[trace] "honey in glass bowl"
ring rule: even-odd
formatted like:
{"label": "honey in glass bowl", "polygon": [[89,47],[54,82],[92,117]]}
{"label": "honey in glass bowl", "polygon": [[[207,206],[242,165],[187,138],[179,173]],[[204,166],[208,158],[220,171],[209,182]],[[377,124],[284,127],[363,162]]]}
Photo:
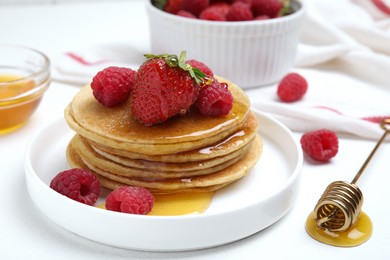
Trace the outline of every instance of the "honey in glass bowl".
{"label": "honey in glass bowl", "polygon": [[17,129],[24,125],[37,108],[41,100],[44,93],[50,84],[50,63],[48,57],[44,54],[36,50],[27,47],[7,45],[0,45],[0,134],[5,134]]}

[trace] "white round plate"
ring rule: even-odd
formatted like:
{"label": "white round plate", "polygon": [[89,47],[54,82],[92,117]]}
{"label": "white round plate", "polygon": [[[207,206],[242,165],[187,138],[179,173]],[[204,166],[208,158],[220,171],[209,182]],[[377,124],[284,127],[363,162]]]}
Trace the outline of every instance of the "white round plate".
{"label": "white round plate", "polygon": [[149,216],[125,214],[106,210],[76,202],[56,192],[49,187],[50,180],[59,172],[69,168],[66,158],[65,152],[67,144],[74,134],[62,118],[49,125],[34,137],[27,147],[25,161],[25,169],[28,192],[36,205],[46,216],[59,225],[68,230],[83,237],[105,244],[129,249],[151,251],[181,251],[199,249],[222,245],[247,237],[267,227],[282,218],[292,207],[296,199],[299,189],[299,182],[303,159],[301,149],[288,129],[276,120],[260,112],[254,111],[260,123],[259,131],[264,144],[263,153],[257,164],[246,177],[216,193],[210,206],[203,214],[176,216]]}

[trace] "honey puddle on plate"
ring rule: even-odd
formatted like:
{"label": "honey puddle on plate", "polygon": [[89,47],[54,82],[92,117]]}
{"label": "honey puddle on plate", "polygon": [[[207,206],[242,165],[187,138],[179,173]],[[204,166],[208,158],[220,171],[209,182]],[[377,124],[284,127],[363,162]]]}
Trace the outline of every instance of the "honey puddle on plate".
{"label": "honey puddle on plate", "polygon": [[367,241],[370,237],[372,233],[372,223],[369,217],[363,212],[361,212],[355,224],[351,226],[348,230],[344,231],[336,232],[331,231],[318,227],[312,212],[308,217],[306,223],[306,230],[309,235],[316,240],[329,245],[343,247],[350,247],[357,246]]}
{"label": "honey puddle on plate", "polygon": [[[207,210],[211,203],[212,199],[214,195],[214,192],[201,192],[199,193],[187,193],[165,194],[158,194],[154,195],[155,200],[154,205],[152,211],[147,215],[162,216],[173,216],[193,214],[198,214],[202,213]],[[97,206],[98,207],[104,209],[105,207],[103,203]]]}

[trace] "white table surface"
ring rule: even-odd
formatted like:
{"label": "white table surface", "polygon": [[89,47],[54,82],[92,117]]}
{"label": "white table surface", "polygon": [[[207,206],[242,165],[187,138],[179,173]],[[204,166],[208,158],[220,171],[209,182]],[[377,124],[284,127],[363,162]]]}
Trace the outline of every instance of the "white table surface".
{"label": "white table surface", "polygon": [[[359,246],[351,248],[342,248],[325,245],[314,240],[308,236],[304,228],[305,220],[327,185],[335,180],[351,180],[375,144],[373,141],[358,140],[353,138],[340,138],[340,152],[330,164],[315,165],[305,162],[302,173],[301,189],[295,206],[285,217],[270,227],[243,240],[215,248],[186,252],[155,253],[135,251],[111,247],[93,242],[73,234],[53,223],[35,207],[27,193],[24,174],[24,150],[29,139],[48,123],[62,116],[65,107],[80,87],[53,82],[38,109],[26,126],[11,134],[0,136],[0,206],[0,259],[126,259],[240,259],[329,259],[335,257],[339,259],[390,259],[390,227],[388,223],[390,212],[389,202],[390,196],[390,179],[388,159],[390,155],[390,145],[383,145],[359,182],[365,198],[363,209],[373,221],[374,231],[370,240]],[[111,41],[131,43],[135,47],[147,53],[149,46],[149,38],[146,14],[142,1],[93,2],[50,5],[26,5],[4,6],[0,7],[0,43],[11,43],[28,45],[44,52],[52,59],[64,52]],[[249,90],[250,97],[254,99],[263,90]],[[298,141],[301,133],[293,133]]]}

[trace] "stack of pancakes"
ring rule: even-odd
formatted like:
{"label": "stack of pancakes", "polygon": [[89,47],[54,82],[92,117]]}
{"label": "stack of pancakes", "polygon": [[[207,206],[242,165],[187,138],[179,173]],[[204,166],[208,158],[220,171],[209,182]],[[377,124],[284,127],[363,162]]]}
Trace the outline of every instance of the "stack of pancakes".
{"label": "stack of pancakes", "polygon": [[238,180],[247,174],[259,159],[262,151],[262,143],[257,133],[258,123],[249,108],[249,100],[242,90],[234,84],[223,79],[217,79],[227,83],[234,98],[233,108],[227,116],[215,117],[202,116],[196,109],[191,109],[185,116],[176,116],[161,124],[150,126],[145,126],[141,124],[132,117],[129,104],[129,100],[117,106],[109,108],[105,107],[96,101],[89,86],[84,87],[74,98],[65,110],[65,118],[68,124],[76,133],[69,143],[67,150],[67,160],[72,167],[87,168],[95,173],[104,187],[112,189],[125,185],[142,186],[154,193],[169,193],[195,191],[214,191],[222,188]]}

